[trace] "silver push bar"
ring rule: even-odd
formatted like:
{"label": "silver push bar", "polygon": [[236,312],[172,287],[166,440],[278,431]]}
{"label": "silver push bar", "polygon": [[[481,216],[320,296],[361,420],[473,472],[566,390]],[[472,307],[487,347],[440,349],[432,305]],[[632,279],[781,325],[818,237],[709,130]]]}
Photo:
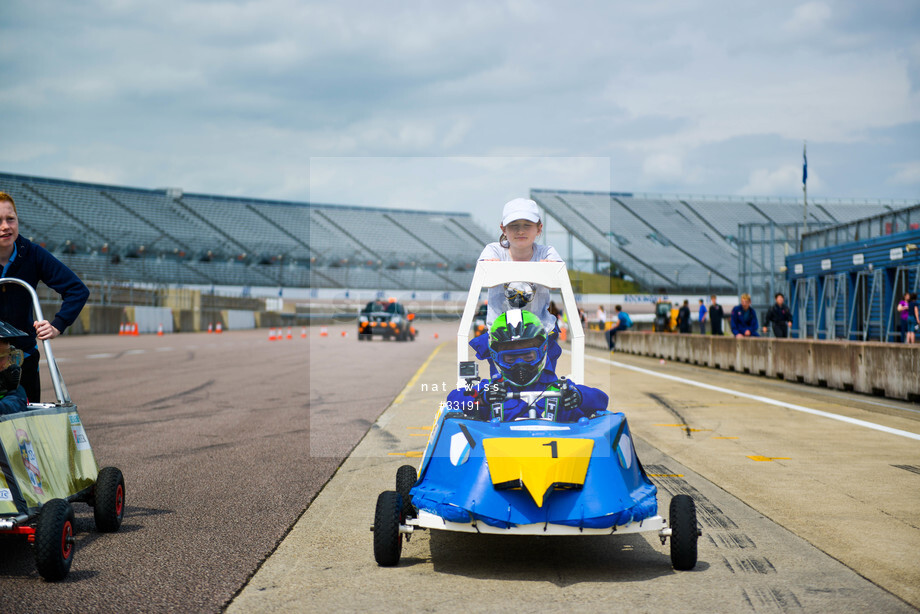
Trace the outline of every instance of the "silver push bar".
{"label": "silver push bar", "polygon": [[[42,341],[45,355],[50,371],[53,385],[56,397],[59,404],[71,404],[71,399],[62,378],[55,361],[50,342],[48,339]],[[0,285],[10,283],[20,285],[28,291],[32,298],[34,313],[37,321],[44,320],[38,296],[34,288],[26,282],[22,280],[14,278],[0,278]]]}

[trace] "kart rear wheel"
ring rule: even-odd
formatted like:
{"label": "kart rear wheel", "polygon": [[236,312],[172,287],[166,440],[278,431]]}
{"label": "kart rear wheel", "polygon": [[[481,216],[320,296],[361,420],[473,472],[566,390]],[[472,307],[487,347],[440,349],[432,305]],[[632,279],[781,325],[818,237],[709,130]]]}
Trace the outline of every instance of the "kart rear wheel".
{"label": "kart rear wheel", "polygon": [[699,534],[696,515],[695,504],[691,497],[685,494],[679,494],[672,498],[669,509],[671,534],[670,550],[672,565],[676,570],[689,570],[695,567],[698,555],[697,542]]}
{"label": "kart rear wheel", "polygon": [[375,510],[374,529],[374,554],[377,564],[381,566],[394,566],[398,564],[401,555],[402,543],[402,535],[399,531],[400,524],[402,519],[402,498],[398,492],[392,491],[384,491],[378,497]]}
{"label": "kart rear wheel", "polygon": [[114,532],[119,529],[123,519],[125,508],[125,489],[123,476],[121,471],[114,467],[105,467],[99,472],[95,486],[94,519],[97,530],[101,532]]}
{"label": "kart rear wheel", "polygon": [[409,492],[418,480],[418,475],[414,466],[410,465],[403,465],[397,470],[396,479],[396,490],[402,498],[403,504],[402,512],[404,517],[415,516],[415,511],[411,503],[411,497]]}
{"label": "kart rear wheel", "polygon": [[47,581],[58,581],[64,578],[69,572],[75,551],[74,538],[74,514],[72,506],[68,501],[61,499],[52,499],[43,505],[36,524],[34,548],[37,571]]}

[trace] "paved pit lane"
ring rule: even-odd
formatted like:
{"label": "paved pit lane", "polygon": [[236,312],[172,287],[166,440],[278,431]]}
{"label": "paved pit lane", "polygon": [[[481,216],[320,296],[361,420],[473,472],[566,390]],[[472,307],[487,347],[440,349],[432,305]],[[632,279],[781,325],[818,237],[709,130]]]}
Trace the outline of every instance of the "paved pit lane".
{"label": "paved pit lane", "polygon": [[614,409],[626,412],[642,464],[659,488],[659,508],[665,512],[673,494],[688,493],[695,499],[702,531],[697,568],[677,573],[670,566],[669,551],[653,533],[617,536],[554,538],[416,532],[404,547],[399,567],[382,569],[373,562],[371,525],[377,493],[393,489],[396,470],[404,462],[416,465],[438,403],[446,394],[431,384],[455,381],[454,344],[447,342],[371,429],[285,539],[228,608],[230,612],[344,611],[440,611],[491,612],[497,610],[683,612],[914,612],[920,603],[916,553],[920,547],[920,475],[920,448],[913,439],[695,386],[628,369],[627,365],[750,392],[911,433],[920,433],[915,406],[893,404],[880,413],[868,398],[772,384],[769,380],[616,355],[617,367],[606,353],[594,352],[586,364],[586,383],[614,391]]}

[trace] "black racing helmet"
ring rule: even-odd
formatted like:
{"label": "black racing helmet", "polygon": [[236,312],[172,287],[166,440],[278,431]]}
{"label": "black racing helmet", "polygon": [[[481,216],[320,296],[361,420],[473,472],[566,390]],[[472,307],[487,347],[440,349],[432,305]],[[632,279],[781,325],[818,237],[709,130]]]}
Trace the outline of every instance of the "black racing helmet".
{"label": "black racing helmet", "polygon": [[21,377],[21,369],[24,358],[23,351],[9,344],[7,338],[26,337],[27,334],[0,320],[0,399],[18,388]]}
{"label": "black racing helmet", "polygon": [[537,380],[546,363],[548,337],[540,320],[536,315],[526,310],[512,309],[500,315],[494,322],[490,330],[489,348],[492,360],[507,381],[519,387],[527,386]]}

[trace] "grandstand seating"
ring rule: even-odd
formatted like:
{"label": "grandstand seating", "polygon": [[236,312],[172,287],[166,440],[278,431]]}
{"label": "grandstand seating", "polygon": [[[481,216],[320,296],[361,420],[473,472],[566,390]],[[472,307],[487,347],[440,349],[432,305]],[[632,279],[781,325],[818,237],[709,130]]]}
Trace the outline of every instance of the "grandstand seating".
{"label": "grandstand seating", "polygon": [[140,281],[159,284],[314,287],[355,287],[389,289],[459,290],[468,287],[479,248],[490,240],[487,233],[473,223],[469,214],[339,206],[184,193],[178,190],[150,190],[0,173],[0,189],[14,195],[20,212],[20,234],[47,247],[87,281]]}
{"label": "grandstand seating", "polygon": [[[202,285],[311,287],[341,287],[446,291],[467,289],[480,248],[498,237],[475,224],[468,213],[432,212],[294,202],[186,193],[172,189],[142,189],[0,173],[0,189],[14,195],[20,212],[20,234],[50,249],[86,280]],[[549,215],[593,252],[598,261],[635,278],[646,290],[734,292],[737,286],[741,229],[751,223],[795,224],[801,222],[801,205],[791,200],[683,197],[574,191],[532,190],[531,195]],[[815,226],[846,222],[905,205],[880,202],[821,201],[809,205],[809,222]],[[779,243],[771,246],[774,262],[783,263],[786,247]]]}
{"label": "grandstand seating", "polygon": [[[790,199],[731,199],[681,198],[672,196],[534,189],[530,194],[548,213],[594,253],[600,262],[612,262],[615,268],[630,275],[648,290],[700,292],[709,291],[733,293],[737,290],[740,225],[756,223],[795,224],[802,222],[802,205]],[[821,201],[809,205],[809,222],[814,226],[823,226],[890,211],[908,203]],[[783,264],[787,247],[781,243],[774,246],[774,261]]]}

